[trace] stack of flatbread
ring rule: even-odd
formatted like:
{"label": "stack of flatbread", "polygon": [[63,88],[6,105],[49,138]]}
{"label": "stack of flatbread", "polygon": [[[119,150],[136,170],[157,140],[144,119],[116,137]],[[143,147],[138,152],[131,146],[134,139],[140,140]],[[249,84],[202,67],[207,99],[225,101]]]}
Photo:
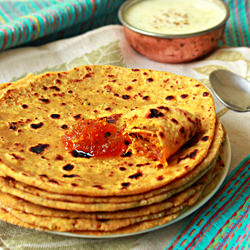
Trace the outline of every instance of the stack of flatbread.
{"label": "stack of flatbread", "polygon": [[[130,69],[111,66],[82,66],[67,72],[48,73],[36,76],[32,74],[19,81],[0,85],[0,219],[23,227],[51,231],[71,232],[88,235],[109,235],[131,233],[140,231],[170,222],[178,217],[197,202],[209,189],[221,172],[221,165],[219,154],[224,135],[222,126],[216,118],[212,96],[205,87],[195,80],[187,77],[145,69]],[[101,118],[118,126],[122,126],[131,139],[127,152],[115,157],[90,157],[88,153],[74,154],[66,149],[62,141],[63,136],[82,120]]]}

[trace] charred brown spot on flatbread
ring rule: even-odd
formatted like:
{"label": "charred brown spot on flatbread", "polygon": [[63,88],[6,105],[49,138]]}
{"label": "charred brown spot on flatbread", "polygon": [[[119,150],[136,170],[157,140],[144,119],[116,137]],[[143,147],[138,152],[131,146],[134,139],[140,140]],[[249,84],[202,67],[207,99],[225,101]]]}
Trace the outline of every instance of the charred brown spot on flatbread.
{"label": "charred brown spot on flatbread", "polygon": [[165,106],[160,106],[156,108],[163,110],[168,111],[169,111],[169,107]]}
{"label": "charred brown spot on flatbread", "polygon": [[208,136],[204,136],[204,138],[203,136],[201,140],[203,141],[207,141],[209,137]]}
{"label": "charred brown spot on flatbread", "polygon": [[159,135],[161,138],[165,138],[163,137],[165,136],[163,132],[160,132]]}
{"label": "charred brown spot on flatbread", "polygon": [[162,175],[160,176],[158,176],[157,179],[159,181],[163,180],[164,178]]}
{"label": "charred brown spot on flatbread", "polygon": [[40,101],[47,104],[50,103],[50,100],[45,98],[39,98]]}
{"label": "charred brown spot on flatbread", "polygon": [[133,179],[137,179],[142,176],[143,176],[143,173],[140,171],[139,171],[134,174],[129,176],[128,178]]}
{"label": "charred brown spot on flatbread", "polygon": [[[53,90],[60,91],[60,90],[61,89],[56,86],[50,86],[52,87],[48,87]],[[60,80],[59,79],[59,81],[60,81]]]}
{"label": "charred brown spot on flatbread", "polygon": [[122,95],[122,98],[125,100],[127,100],[131,98],[129,95]]}
{"label": "charred brown spot on flatbread", "polygon": [[38,176],[47,178],[49,177],[45,174],[41,174]]}
{"label": "charred brown spot on flatbread", "polygon": [[188,94],[182,94],[181,97],[183,99],[187,98],[188,96]]}
{"label": "charred brown spot on flatbread", "polygon": [[172,118],[171,121],[176,124],[180,124],[179,123],[176,119]]}
{"label": "charred brown spot on flatbread", "polygon": [[95,73],[93,72],[85,74],[86,75],[82,78],[84,79],[93,77]]}
{"label": "charred brown spot on flatbread", "polygon": [[159,169],[162,169],[163,168],[163,164],[161,163],[157,165],[158,170]]}
{"label": "charred brown spot on flatbread", "polygon": [[57,156],[56,154],[55,160],[60,161],[64,159],[63,156],[58,154]]}
{"label": "charred brown spot on flatbread", "polygon": [[11,155],[17,160],[21,160],[22,161],[26,159],[16,154],[12,153]]}
{"label": "charred brown spot on flatbread", "polygon": [[141,98],[144,100],[149,100],[150,99],[149,96],[145,96]]}
{"label": "charred brown spot on flatbread", "polygon": [[74,166],[72,164],[68,164],[64,166],[63,165],[63,170],[68,171],[70,171],[74,169]]}
{"label": "charred brown spot on flatbread", "polygon": [[182,126],[180,129],[180,133],[184,134],[185,132],[185,128]]}
{"label": "charred brown spot on flatbread", "polygon": [[121,183],[122,188],[125,189],[130,186],[130,183],[128,182],[123,182],[125,183]]}
{"label": "charred brown spot on flatbread", "polygon": [[75,175],[75,174],[68,175],[64,174],[63,177],[66,178],[70,178],[79,177],[79,175]]}
{"label": "charred brown spot on flatbread", "polygon": [[51,183],[58,184],[58,182],[57,181],[53,179],[51,179],[47,180]]}
{"label": "charred brown spot on flatbread", "polygon": [[35,124],[31,124],[30,127],[34,129],[38,129],[42,127],[43,125],[43,123],[42,122]]}
{"label": "charred brown spot on flatbread", "polygon": [[132,90],[132,86],[128,86],[124,89],[128,91]]}
{"label": "charred brown spot on flatbread", "polygon": [[136,164],[136,167],[140,167],[144,166],[144,164]]}
{"label": "charred brown spot on flatbread", "polygon": [[76,120],[81,118],[81,114],[76,114],[78,115],[74,115],[73,118],[76,119]]}
{"label": "charred brown spot on flatbread", "polygon": [[179,162],[188,158],[193,159],[195,159],[195,157],[198,152],[198,150],[196,149],[194,150],[190,153],[183,157],[180,157],[177,162],[179,163]]}
{"label": "charred brown spot on flatbread", "polygon": [[60,127],[63,129],[67,129],[69,127],[65,124]]}
{"label": "charred brown spot on flatbread", "polygon": [[163,117],[164,115],[164,114],[156,109],[150,109],[149,113],[146,115],[146,118],[154,118]]}
{"label": "charred brown spot on flatbread", "polygon": [[167,100],[173,100],[174,98],[174,96],[170,95],[165,98]]}
{"label": "charred brown spot on flatbread", "polygon": [[9,129],[12,130],[16,130],[17,128],[17,123],[15,122],[9,122]]}
{"label": "charred brown spot on flatbread", "polygon": [[49,147],[49,144],[40,144],[40,143],[37,145],[32,147],[31,146],[29,150],[34,153],[39,154],[43,153],[45,149]]}
{"label": "charred brown spot on flatbread", "polygon": [[53,119],[59,119],[60,118],[60,114],[52,114],[49,116]]}

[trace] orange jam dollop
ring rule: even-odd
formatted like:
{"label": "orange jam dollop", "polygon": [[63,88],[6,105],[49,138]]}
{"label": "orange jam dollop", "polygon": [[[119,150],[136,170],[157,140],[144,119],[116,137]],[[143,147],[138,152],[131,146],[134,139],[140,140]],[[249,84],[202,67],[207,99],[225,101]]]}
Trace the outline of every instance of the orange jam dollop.
{"label": "orange jam dollop", "polygon": [[118,127],[111,123],[106,120],[100,119],[90,119],[88,120],[83,120],[76,124],[70,132],[66,132],[62,139],[64,145],[66,150],[73,151],[75,150],[83,152],[91,156],[98,157],[113,157],[122,155],[127,150],[128,146],[131,142],[129,138],[128,134],[123,134],[123,129],[119,129]]}

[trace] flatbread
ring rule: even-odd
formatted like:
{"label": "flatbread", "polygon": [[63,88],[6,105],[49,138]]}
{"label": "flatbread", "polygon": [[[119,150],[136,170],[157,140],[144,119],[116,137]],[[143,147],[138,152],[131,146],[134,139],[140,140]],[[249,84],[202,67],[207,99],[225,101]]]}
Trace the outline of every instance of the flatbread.
{"label": "flatbread", "polygon": [[45,199],[41,198],[41,197],[26,193],[17,189],[12,188],[4,178],[0,178],[0,189],[4,192],[17,196],[25,200],[30,201],[35,204],[47,207],[59,209],[63,210],[91,212],[112,211],[117,211],[129,209],[142,207],[153,204],[161,202],[167,199],[176,193],[182,191],[184,188],[175,189],[169,192],[152,197],[148,199],[144,199],[127,203],[78,203],[61,201],[57,201]]}
{"label": "flatbread", "polygon": [[[14,180],[10,180],[0,177],[0,190],[7,193],[11,194],[36,204],[44,206],[53,208],[66,210],[91,212],[98,211],[113,211],[126,209],[148,205],[160,202],[170,197],[174,194],[181,191],[189,186],[197,180],[197,178],[201,173],[205,175],[204,168],[207,172],[214,165],[216,161],[216,157],[218,154],[221,142],[222,142],[224,133],[221,125],[218,121],[216,129],[215,139],[213,142],[212,146],[206,159],[198,166],[196,170],[199,174],[195,173],[194,175],[191,173],[187,176],[177,181],[171,185],[172,189],[169,190],[167,186],[163,188],[165,192],[158,195],[156,191],[152,191],[156,193],[154,196],[150,195],[148,199],[147,197],[148,193],[144,196],[140,194],[140,199],[135,199],[131,201],[124,201],[125,196],[122,203],[99,203],[95,202],[89,203],[84,203],[77,204],[74,200],[70,202],[67,202],[63,199],[55,201],[54,199],[50,199],[46,198],[46,192],[43,193],[44,196],[40,196],[39,192],[34,194],[31,192],[26,192],[26,188],[20,184],[16,186]],[[65,194],[62,198],[66,198]],[[27,189],[30,190],[31,188]]]}
{"label": "flatbread", "polygon": [[[67,215],[73,215],[73,213],[65,213],[66,217],[57,217],[55,213],[51,213],[51,216],[45,215],[36,215],[38,214],[24,212],[20,207],[14,208],[3,204],[3,199],[11,200],[2,193],[0,196],[0,203],[2,207],[8,211],[14,216],[25,222],[35,225],[39,228],[45,228],[49,230],[56,231],[71,231],[88,230],[93,231],[97,230],[102,231],[111,231],[116,230],[120,228],[140,222],[159,218],[164,217],[173,213],[179,212],[191,204],[198,200],[199,195],[201,194],[204,187],[205,183],[197,185],[194,189],[187,190],[170,201],[174,206],[167,209],[164,206],[164,202],[161,206],[161,210],[155,213],[149,213],[145,215],[142,215],[137,212],[136,214],[140,216],[135,216],[126,218],[112,219],[114,218],[108,219],[89,219],[83,218],[79,212],[79,216],[71,218],[71,217]],[[34,207],[30,206],[31,210],[33,209],[33,212],[44,211],[46,210],[42,207],[36,207],[36,211]],[[150,211],[149,207],[145,208],[144,206],[144,211]],[[124,213],[131,214],[132,211],[127,211]],[[102,217],[106,217],[104,213]]]}
{"label": "flatbread", "polygon": [[201,186],[195,186],[188,189],[170,198],[165,201],[151,205],[139,208],[122,211],[92,213],[76,212],[64,210],[59,210],[34,204],[9,194],[0,192],[0,202],[3,207],[20,210],[26,213],[37,215],[55,217],[79,218],[92,219],[113,219],[130,218],[134,217],[143,216],[160,212],[164,210],[180,205],[193,195],[201,190]]}
{"label": "flatbread", "polygon": [[[208,154],[205,160],[194,169],[193,171],[182,178],[174,181],[169,185],[165,186],[160,189],[154,190],[150,192],[135,196],[113,197],[91,197],[77,196],[65,195],[53,193],[49,193],[33,187],[25,185],[21,183],[11,179],[7,180],[3,178],[0,178],[0,190],[11,194],[32,202],[36,204],[45,206],[49,206],[60,209],[67,208],[67,204],[61,205],[61,203],[57,204],[56,200],[63,201],[67,201],[75,203],[125,203],[137,201],[145,200],[149,198],[157,196],[159,194],[164,194],[165,198],[170,197],[176,190],[180,192],[182,190],[186,188],[192,184],[196,181],[210,169],[215,163],[216,155],[218,155],[220,145],[223,140],[224,133],[220,122],[218,122],[216,127],[215,138],[210,149]],[[75,211],[82,211],[82,206]],[[169,194],[167,195],[163,193],[168,192]],[[72,206],[67,209],[72,209]]]}
{"label": "flatbread", "polygon": [[125,125],[126,123],[124,133],[128,133],[132,141],[128,148],[132,153],[145,155],[149,158],[161,160],[164,165],[166,164],[169,157],[175,153],[196,134],[200,131],[200,121],[197,117],[186,111],[175,107],[163,105],[147,105],[127,113],[123,117]]}
{"label": "flatbread", "polygon": [[[36,229],[36,226],[26,223],[15,217],[6,210],[5,209],[0,207],[0,218],[1,220],[18,226],[23,227],[30,229]],[[45,228],[44,230],[46,230]]]}
{"label": "flatbread", "polygon": [[[60,216],[56,216],[58,210],[49,209],[31,204],[27,202],[21,201],[12,196],[0,193],[0,206],[7,210],[16,217],[25,222],[30,223],[39,227],[54,231],[71,231],[88,230],[93,231],[97,230],[102,231],[111,231],[140,222],[164,217],[177,211],[180,211],[186,207],[195,203],[208,183],[210,182],[214,175],[214,168],[213,168],[195,184],[190,188],[178,194],[167,202],[153,206],[154,209],[161,209],[154,213],[151,206],[144,207],[144,211],[148,210],[147,214],[139,213],[143,210],[136,212],[136,216],[125,218],[122,217],[118,219],[98,219],[98,214],[96,219],[91,218],[87,219],[82,217],[81,213],[73,213],[65,211],[58,211]],[[173,203],[172,207],[166,208],[165,204]],[[126,211],[125,214],[131,213],[133,211]],[[51,214],[50,215],[45,215],[46,212]]]}
{"label": "flatbread", "polygon": [[[70,228],[74,227],[77,231],[69,231],[77,234],[94,235],[99,236],[103,235],[131,233],[145,230],[152,227],[162,225],[176,218],[180,215],[180,212],[184,211],[190,206],[196,203],[202,193],[207,191],[206,187],[214,184],[214,176],[222,174],[220,161],[218,161],[215,168],[205,175],[202,179],[198,181],[196,185],[200,185],[202,188],[182,204],[183,205],[178,204],[174,207],[166,210],[162,213],[154,214],[150,216],[138,217],[137,220],[132,218],[128,220],[124,219],[120,220],[116,220],[100,221],[92,220],[92,224],[89,226],[88,224],[91,221],[82,219],[78,220],[68,219],[68,223],[69,221],[73,225],[65,224],[66,220],[61,226],[60,219],[54,218],[42,217],[36,216],[21,212],[12,208],[5,208],[1,206],[5,205],[1,202],[0,215],[0,219],[22,227],[31,228],[39,230],[60,230],[66,227]],[[79,231],[78,229],[82,227],[86,227],[86,222],[88,226],[87,231]],[[96,227],[98,227],[98,231],[93,231],[91,230]],[[127,226],[123,227],[127,223],[129,224],[131,221],[132,225]],[[111,228],[113,229],[110,231],[105,231]]]}
{"label": "flatbread", "polygon": [[[50,192],[68,194],[79,194],[87,196],[124,196],[144,193],[164,186],[192,171],[207,155],[213,139],[215,126],[215,114],[212,96],[205,87],[193,79],[164,72],[149,70],[129,69],[110,66],[82,66],[67,72],[49,73],[36,76],[31,76],[12,84],[1,90],[0,99],[0,157],[2,174],[24,183]],[[178,151],[168,162],[168,168],[161,167],[161,162],[150,160],[145,157],[133,154],[127,157],[119,157],[110,159],[84,158],[76,158],[64,149],[61,139],[65,132],[64,127],[70,129],[77,121],[78,117],[89,119],[117,114],[125,114],[136,108],[152,104],[172,106],[185,110],[198,117],[201,122],[201,134],[197,135],[195,143]],[[66,171],[62,168],[69,163],[74,167],[71,171]]]}
{"label": "flatbread", "polygon": [[[179,213],[178,212],[173,214],[165,216],[161,221],[160,219],[151,221],[147,221],[143,223],[139,223],[135,225],[112,231],[105,232],[97,231],[74,231],[71,233],[90,235],[102,236],[103,235],[130,233],[142,230],[139,228],[143,228],[148,227],[148,228],[160,225],[159,222],[163,222],[161,223],[164,224],[178,217]],[[16,225],[30,229],[34,229],[40,231],[48,231],[48,229],[47,228],[37,227],[37,226],[30,223],[24,222],[3,208],[0,207],[0,219],[3,221]]]}

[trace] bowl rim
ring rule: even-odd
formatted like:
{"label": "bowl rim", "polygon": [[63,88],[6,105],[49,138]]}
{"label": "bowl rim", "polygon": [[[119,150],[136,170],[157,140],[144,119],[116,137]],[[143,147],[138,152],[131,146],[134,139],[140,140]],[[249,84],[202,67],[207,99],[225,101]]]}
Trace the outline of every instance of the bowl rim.
{"label": "bowl rim", "polygon": [[118,17],[123,26],[137,33],[148,36],[160,38],[167,38],[165,39],[174,38],[184,38],[202,35],[218,29],[223,26],[224,26],[229,17],[230,13],[229,8],[225,2],[221,0],[213,0],[213,2],[217,2],[223,5],[224,9],[225,7],[226,14],[223,20],[211,28],[196,32],[191,33],[177,34],[168,34],[153,32],[143,30],[136,27],[132,25],[125,21],[124,14],[127,11],[125,10],[134,4],[135,4],[144,0],[126,0],[120,7],[118,13]]}

